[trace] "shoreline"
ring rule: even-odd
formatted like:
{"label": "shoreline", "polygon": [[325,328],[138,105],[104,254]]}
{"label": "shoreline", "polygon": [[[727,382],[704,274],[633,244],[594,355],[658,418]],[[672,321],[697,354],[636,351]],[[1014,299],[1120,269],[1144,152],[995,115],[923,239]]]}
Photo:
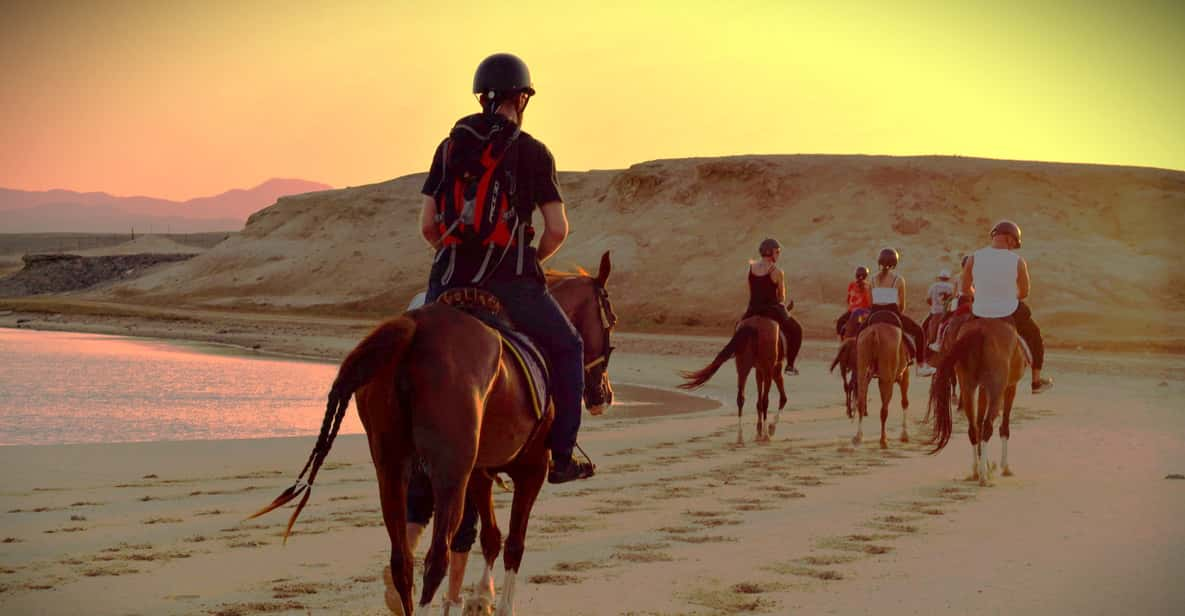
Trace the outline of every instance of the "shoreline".
{"label": "shoreline", "polygon": [[[1166,481],[1165,476],[1185,472],[1185,356],[1052,352],[1049,362],[1058,387],[1043,395],[1018,394],[1010,454],[1016,475],[985,489],[962,481],[969,457],[965,437],[931,457],[924,443],[926,380],[914,380],[909,426],[914,442],[897,442],[902,413],[896,394],[889,410],[890,448],[876,447],[876,420],[867,422],[864,445],[852,448],[838,377],[827,372],[835,342],[808,341],[797,377],[787,379],[790,400],[772,444],[755,445],[752,397],[741,419],[746,446],[736,446],[735,374],[728,365],[701,392],[716,408],[659,417],[584,417],[580,442],[598,463],[598,475],[586,481],[545,486],[532,518],[517,607],[535,614],[579,615],[868,612],[874,605],[887,616],[932,612],[935,604],[964,613],[1168,613],[1185,601],[1185,591],[1173,577],[1185,564],[1185,481]],[[0,611],[15,613],[130,613],[241,615],[323,613],[384,614],[381,573],[389,555],[368,447],[362,435],[340,435],[288,545],[281,541],[287,510],[248,522],[243,519],[290,485],[314,444],[311,436],[246,439],[0,447],[0,464],[15,470],[0,489],[4,550],[0,555]],[[114,335],[210,336],[271,348],[288,348],[315,354],[347,352],[370,324],[189,313],[154,323],[66,318],[46,323],[59,331],[81,326],[115,328]],[[620,333],[611,376],[616,383],[669,388],[678,370],[699,367],[714,357],[724,338]],[[508,493],[494,495],[500,522],[508,520]],[[470,583],[481,573],[481,558],[473,555],[466,573]],[[428,546],[422,541],[415,558],[420,563]]]}
{"label": "shoreline", "polygon": [[[254,311],[132,305],[70,297],[0,299],[0,328],[101,334],[219,345],[241,350],[245,353],[311,361],[340,362],[356,343],[387,317],[331,316],[294,311]],[[1082,353],[1122,358],[1139,357],[1185,357],[1185,341],[1170,340],[1165,342],[1077,343],[1047,344],[1047,355],[1073,356]],[[678,340],[696,343],[696,347],[722,346],[728,339],[727,335],[704,328],[669,327],[665,328],[626,328],[615,332],[615,338],[629,348],[654,346],[648,343]],[[804,337],[803,352],[816,355],[821,348],[832,354],[836,346],[835,338]]]}

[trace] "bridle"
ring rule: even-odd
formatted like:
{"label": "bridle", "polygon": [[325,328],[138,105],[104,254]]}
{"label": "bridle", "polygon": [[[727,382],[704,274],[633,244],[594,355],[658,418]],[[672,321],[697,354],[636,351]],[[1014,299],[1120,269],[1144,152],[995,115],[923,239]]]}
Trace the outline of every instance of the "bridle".
{"label": "bridle", "polygon": [[[609,303],[608,291],[602,286],[594,282],[594,290],[596,294],[598,311],[602,332],[601,354],[584,364],[585,398],[586,403],[599,404],[604,403],[606,393],[601,385],[614,347],[611,344],[611,332],[616,324],[617,319]],[[600,396],[600,400],[591,400],[594,386],[597,387],[596,394]]]}

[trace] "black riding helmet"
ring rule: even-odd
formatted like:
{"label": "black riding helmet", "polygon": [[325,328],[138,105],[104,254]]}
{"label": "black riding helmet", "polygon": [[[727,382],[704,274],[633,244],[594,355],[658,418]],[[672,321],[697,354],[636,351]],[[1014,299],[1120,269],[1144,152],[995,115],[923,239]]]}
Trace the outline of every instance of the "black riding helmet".
{"label": "black riding helmet", "polygon": [[991,230],[990,236],[994,237],[999,234],[1009,235],[1015,239],[1017,248],[1021,248],[1021,231],[1018,225],[1014,222],[1010,220],[1005,219],[996,223]]}
{"label": "black riding helmet", "polygon": [[762,256],[768,256],[773,254],[777,250],[781,250],[781,244],[776,239],[768,238],[762,241],[759,246],[759,254]]}
{"label": "black riding helmet", "polygon": [[499,53],[486,57],[476,69],[473,84],[473,93],[485,97],[490,112],[505,99],[523,91],[532,97],[535,93],[528,68],[524,61],[515,55],[507,53]]}
{"label": "black riding helmet", "polygon": [[855,279],[860,280],[867,278],[869,274],[869,270],[864,266],[858,266],[855,271]]}
{"label": "black riding helmet", "polygon": [[899,257],[898,252],[892,248],[885,248],[880,251],[877,262],[882,268],[894,268],[898,265]]}

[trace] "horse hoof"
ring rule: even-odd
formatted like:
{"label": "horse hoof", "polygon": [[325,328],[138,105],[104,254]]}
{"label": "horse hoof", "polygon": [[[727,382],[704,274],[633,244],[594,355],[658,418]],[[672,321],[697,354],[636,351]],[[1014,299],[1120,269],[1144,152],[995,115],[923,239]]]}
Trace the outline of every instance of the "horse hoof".
{"label": "horse hoof", "polygon": [[463,614],[465,616],[493,616],[495,611],[495,607],[491,601],[485,597],[470,598],[465,604]]}
{"label": "horse hoof", "polygon": [[903,432],[900,438],[900,442],[905,443],[909,443],[910,439],[908,434]]}
{"label": "horse hoof", "polygon": [[887,450],[889,448],[888,443],[886,439],[881,439],[879,444],[881,449],[883,450]]}
{"label": "horse hoof", "polygon": [[399,616],[406,616],[403,606],[401,598],[394,584],[391,567],[389,565],[384,567],[383,577],[385,588],[384,598],[387,606],[390,612]]}
{"label": "horse hoof", "polygon": [[776,430],[776,425],[770,425],[768,428],[768,436],[771,437],[775,434]]}
{"label": "horse hoof", "polygon": [[1011,467],[1005,466],[1002,472],[1002,476],[1010,477],[1013,476],[1013,473],[1010,468]]}
{"label": "horse hoof", "polygon": [[857,446],[861,444],[862,442],[862,437],[860,436],[856,436],[851,439],[851,442],[853,446]]}

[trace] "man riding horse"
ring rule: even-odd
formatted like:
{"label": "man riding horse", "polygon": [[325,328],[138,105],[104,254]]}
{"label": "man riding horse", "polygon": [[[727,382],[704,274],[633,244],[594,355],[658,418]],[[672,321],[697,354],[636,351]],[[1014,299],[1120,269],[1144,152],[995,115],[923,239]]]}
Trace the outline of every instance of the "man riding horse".
{"label": "man riding horse", "polygon": [[[549,367],[556,414],[549,441],[553,467],[547,478],[552,484],[591,477],[596,469],[590,462],[574,460],[572,454],[580,424],[584,372],[582,340],[548,290],[541,264],[556,253],[568,235],[568,224],[552,154],[545,145],[521,129],[525,110],[534,90],[526,63],[512,54],[496,54],[484,59],[475,72],[473,88],[483,112],[462,119],[436,150],[422,192],[421,229],[424,239],[436,250],[426,301],[431,303],[446,289],[476,285],[496,295],[516,328],[539,346]],[[530,245],[534,235],[531,216],[536,208],[542,213],[544,229],[537,247]],[[493,157],[501,160],[493,163],[505,173],[485,172],[502,178],[481,177]],[[490,218],[495,218],[486,237],[474,236],[473,232]],[[463,202],[465,209],[449,222],[456,201]],[[507,184],[498,195],[500,180]],[[481,194],[458,194],[463,191],[476,191]]]}
{"label": "man riding horse", "polygon": [[1028,347],[1032,357],[1032,393],[1039,394],[1052,388],[1054,379],[1041,376],[1044,357],[1044,347],[1040,329],[1033,320],[1031,311],[1025,302],[1032,290],[1027,261],[1013,251],[1021,247],[1021,230],[1014,221],[1002,220],[992,227],[990,234],[991,244],[977,251],[966,260],[962,274],[961,291],[973,294],[972,315],[983,318],[995,318],[1010,317],[1019,335]]}

